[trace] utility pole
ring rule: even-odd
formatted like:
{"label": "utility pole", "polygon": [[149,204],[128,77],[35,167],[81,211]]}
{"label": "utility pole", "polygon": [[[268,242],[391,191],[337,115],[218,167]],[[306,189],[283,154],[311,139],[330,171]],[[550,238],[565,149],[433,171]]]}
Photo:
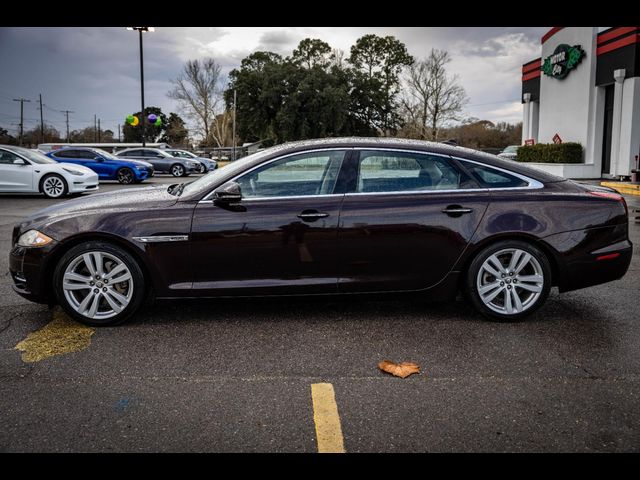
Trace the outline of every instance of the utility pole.
{"label": "utility pole", "polygon": [[13,99],[13,101],[19,101],[20,103],[20,130],[19,141],[19,145],[22,146],[23,135],[24,121],[23,123],[24,118],[23,113],[23,103],[26,102],[30,102],[30,100],[25,99],[21,97],[20,99]]}
{"label": "utility pole", "polygon": [[144,81],[143,58],[143,31],[141,28],[139,31],[140,53],[140,67],[141,89],[141,119],[140,119],[142,130],[142,146],[145,147],[146,146],[145,137],[145,127],[146,121],[144,109],[145,108],[144,95]]}
{"label": "utility pole", "polygon": [[121,143],[121,126],[122,125],[118,124],[118,142]]}
{"label": "utility pole", "polygon": [[39,94],[39,103],[41,123],[40,129],[41,131],[41,143],[45,143],[44,138],[44,128],[43,115],[42,96],[43,95]]}
{"label": "utility pole", "polygon": [[94,114],[94,142],[97,142],[97,116],[98,115]]}
{"label": "utility pole", "polygon": [[232,158],[234,162],[236,159],[236,104],[237,102],[236,89],[234,89],[233,112],[233,135],[232,133],[233,140],[233,153]]}
{"label": "utility pole", "polygon": [[99,143],[101,139],[101,134],[100,119],[98,119],[98,137],[97,142]]}
{"label": "utility pole", "polygon": [[66,114],[66,142],[69,143],[69,113],[75,113],[74,111],[64,110],[65,111],[61,111]]}

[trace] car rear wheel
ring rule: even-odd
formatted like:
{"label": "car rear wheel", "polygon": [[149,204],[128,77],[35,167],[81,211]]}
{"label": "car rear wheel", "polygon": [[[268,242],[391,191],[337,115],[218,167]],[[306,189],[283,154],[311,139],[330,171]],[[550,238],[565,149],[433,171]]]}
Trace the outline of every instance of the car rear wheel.
{"label": "car rear wheel", "polygon": [[120,169],[117,172],[117,179],[120,184],[124,184],[127,185],[133,183],[135,180],[135,176],[133,172],[130,168],[125,167]]}
{"label": "car rear wheel", "polygon": [[496,243],[482,250],[473,260],[466,274],[466,293],[477,310],[489,318],[504,321],[519,320],[531,314],[543,305],[549,293],[551,285],[551,267],[545,254],[535,246],[525,242],[508,240]]}
{"label": "car rear wheel", "polygon": [[204,164],[200,164],[199,171],[199,173],[204,174],[205,172],[206,174],[207,168]]}
{"label": "car rear wheel", "polygon": [[180,177],[185,175],[185,169],[182,165],[178,164],[173,164],[175,165],[172,165],[170,170],[171,174],[175,177]]}
{"label": "car rear wheel", "polygon": [[132,256],[121,248],[105,242],[87,242],[73,248],[64,255],[58,263],[54,272],[54,287],[57,299],[62,307],[71,317],[80,322],[92,326],[109,326],[122,323],[137,311],[145,298],[145,286],[144,277],[138,264]]}
{"label": "car rear wheel", "polygon": [[48,198],[59,198],[65,195],[68,191],[67,183],[62,176],[55,174],[49,174],[42,178],[40,189]]}

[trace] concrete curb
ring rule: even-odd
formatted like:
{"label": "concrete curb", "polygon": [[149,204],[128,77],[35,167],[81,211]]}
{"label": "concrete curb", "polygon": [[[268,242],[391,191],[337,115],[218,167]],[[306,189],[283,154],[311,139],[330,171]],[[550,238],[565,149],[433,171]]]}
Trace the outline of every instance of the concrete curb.
{"label": "concrete curb", "polygon": [[640,196],[640,184],[633,184],[625,182],[610,182],[606,181],[599,184],[602,186],[612,188],[622,194],[629,195]]}

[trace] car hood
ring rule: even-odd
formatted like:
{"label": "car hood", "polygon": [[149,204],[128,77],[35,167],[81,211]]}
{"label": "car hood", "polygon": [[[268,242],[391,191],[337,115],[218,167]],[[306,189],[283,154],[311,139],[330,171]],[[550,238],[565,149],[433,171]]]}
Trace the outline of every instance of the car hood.
{"label": "car hood", "polygon": [[122,158],[118,160],[121,161],[131,163],[138,166],[142,166],[148,168],[153,168],[153,166],[149,163],[144,161],[131,159]]}
{"label": "car hood", "polygon": [[67,218],[91,215],[98,213],[168,208],[178,202],[178,197],[174,196],[167,192],[168,185],[157,185],[116,191],[105,193],[95,193],[85,197],[65,201],[61,203],[39,211],[26,218],[20,225],[20,231],[23,232],[30,228],[45,229],[48,225]]}
{"label": "car hood", "polygon": [[[75,164],[63,162],[58,162],[57,166],[65,167],[69,169],[79,171],[85,174],[86,175],[94,175],[95,173],[94,171],[89,168],[82,165]],[[50,164],[53,165],[55,164]]]}

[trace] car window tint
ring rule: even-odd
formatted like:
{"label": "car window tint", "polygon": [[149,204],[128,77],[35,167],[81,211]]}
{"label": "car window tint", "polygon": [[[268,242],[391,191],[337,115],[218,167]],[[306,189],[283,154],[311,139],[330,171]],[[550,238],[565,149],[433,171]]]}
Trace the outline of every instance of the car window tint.
{"label": "car window tint", "polygon": [[526,181],[514,175],[479,164],[468,162],[463,162],[464,165],[477,180],[482,184],[491,188],[510,188],[523,187],[529,185]]}
{"label": "car window tint", "polygon": [[56,152],[52,155],[58,158],[76,158],[76,151],[74,150],[61,150]]}
{"label": "car window tint", "polygon": [[18,156],[10,152],[2,150],[0,150],[0,164],[13,164],[15,160],[21,159]]}
{"label": "car window tint", "polygon": [[98,156],[97,154],[91,151],[87,150],[77,150],[75,156],[75,158],[86,159],[92,159]]}
{"label": "car window tint", "polygon": [[346,151],[330,151],[306,153],[288,157],[275,161],[246,174],[236,180],[241,187],[243,197],[281,197],[315,195],[324,195],[333,193],[337,178]]}
{"label": "car window tint", "polygon": [[141,156],[141,151],[139,150],[130,150],[132,151],[127,151],[119,152],[118,155],[125,156]]}
{"label": "car window tint", "polygon": [[476,186],[474,182],[463,172],[454,167],[447,158],[425,154],[384,151],[361,151],[360,154],[358,178],[356,192],[362,193],[375,192],[394,192],[440,190],[451,190],[469,188]]}

